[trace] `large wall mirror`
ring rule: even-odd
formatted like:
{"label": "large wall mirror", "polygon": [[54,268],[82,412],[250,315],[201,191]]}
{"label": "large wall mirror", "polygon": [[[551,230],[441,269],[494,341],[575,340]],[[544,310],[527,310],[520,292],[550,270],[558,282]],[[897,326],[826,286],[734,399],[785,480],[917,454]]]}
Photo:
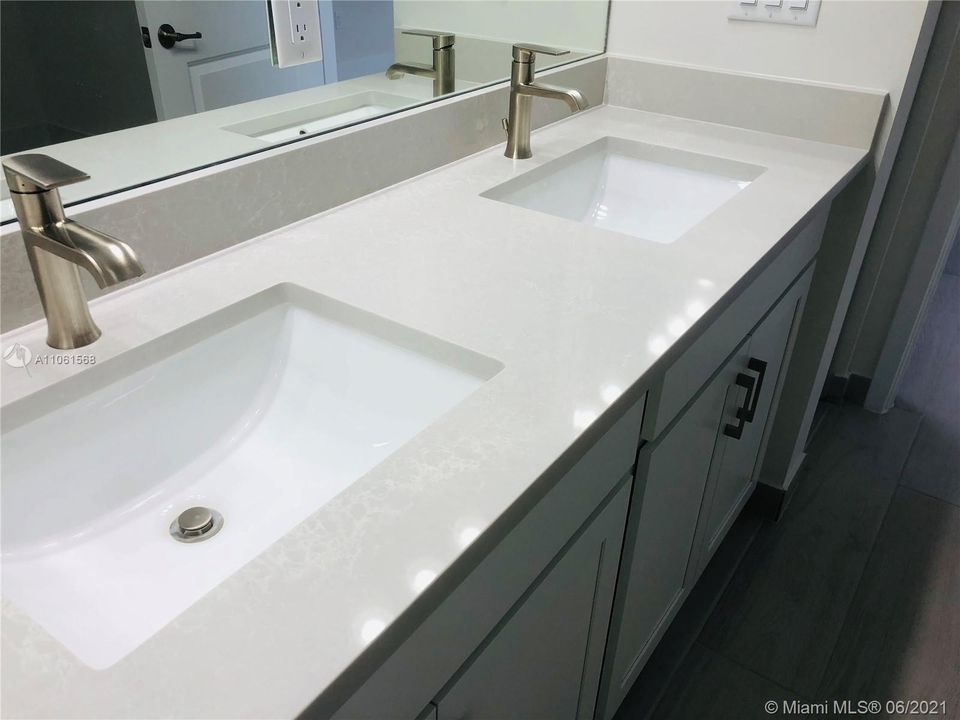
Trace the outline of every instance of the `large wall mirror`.
{"label": "large wall mirror", "polygon": [[[570,52],[559,57],[538,56],[538,66],[543,69],[604,51],[608,0],[1,0],[0,11],[0,155],[41,151],[89,173],[92,180],[61,190],[66,204],[115,192],[350,125],[508,78],[512,43],[523,41],[558,47]],[[6,185],[2,186],[2,222],[14,218]]]}

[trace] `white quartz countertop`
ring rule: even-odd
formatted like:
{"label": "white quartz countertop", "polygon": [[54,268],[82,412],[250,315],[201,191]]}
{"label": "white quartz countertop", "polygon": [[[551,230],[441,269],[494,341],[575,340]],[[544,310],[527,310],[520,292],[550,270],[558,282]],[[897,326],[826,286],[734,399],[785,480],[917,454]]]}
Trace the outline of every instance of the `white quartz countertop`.
{"label": "white quartz countertop", "polygon": [[[101,362],[278,283],[294,283],[494,358],[505,365],[489,382],[116,664],[100,671],[87,667],[10,602],[2,601],[2,714],[9,717],[190,717],[194,718],[289,717],[301,711],[368,649],[360,630],[371,620],[389,623],[413,606],[419,595],[414,578],[424,570],[442,574],[464,553],[464,538],[490,527],[579,437],[611,422],[603,412],[625,392],[637,393],[663,354],[699,331],[684,329],[710,310],[784,239],[793,236],[816,206],[837,191],[867,157],[864,151],[604,105],[534,133],[532,160],[506,160],[502,145],[97,300],[90,305],[104,336],[88,349]],[[607,135],[761,165],[766,172],[672,245],[657,244],[480,197],[480,192]],[[83,369],[66,366],[35,367],[30,375],[1,363],[4,405]],[[44,348],[42,322],[3,335],[4,348],[17,341],[37,350]]]}

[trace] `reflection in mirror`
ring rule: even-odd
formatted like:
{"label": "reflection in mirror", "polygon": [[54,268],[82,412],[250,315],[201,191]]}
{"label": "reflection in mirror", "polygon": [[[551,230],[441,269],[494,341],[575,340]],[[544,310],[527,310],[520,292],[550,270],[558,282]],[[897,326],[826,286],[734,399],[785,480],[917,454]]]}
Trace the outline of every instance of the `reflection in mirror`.
{"label": "reflection in mirror", "polygon": [[[601,52],[605,43],[607,0],[47,0],[2,0],[0,8],[0,155],[40,151],[87,172],[92,180],[62,190],[66,204],[107,194],[365,121],[441,97],[505,80],[509,76],[512,42],[532,42],[570,49],[568,56],[537,59],[541,70]],[[8,189],[3,185],[2,221],[13,219]]]}

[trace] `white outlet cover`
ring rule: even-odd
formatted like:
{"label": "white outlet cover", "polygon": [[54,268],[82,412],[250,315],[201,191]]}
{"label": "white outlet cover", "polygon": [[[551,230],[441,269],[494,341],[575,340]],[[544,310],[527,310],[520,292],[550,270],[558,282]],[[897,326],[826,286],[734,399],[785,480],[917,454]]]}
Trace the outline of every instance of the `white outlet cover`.
{"label": "white outlet cover", "polygon": [[735,20],[783,24],[801,26],[815,26],[817,22],[821,0],[763,0],[733,0],[730,5],[728,19]]}
{"label": "white outlet cover", "polygon": [[283,68],[323,60],[320,23],[319,0],[268,0],[268,11],[272,59],[276,67]]}

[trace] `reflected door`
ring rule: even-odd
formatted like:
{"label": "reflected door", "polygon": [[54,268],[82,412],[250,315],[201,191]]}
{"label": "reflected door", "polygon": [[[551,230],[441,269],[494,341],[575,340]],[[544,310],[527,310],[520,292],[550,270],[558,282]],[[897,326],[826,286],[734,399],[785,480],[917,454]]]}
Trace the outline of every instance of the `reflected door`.
{"label": "reflected door", "polygon": [[[336,81],[332,5],[328,0],[320,2],[321,30],[325,60],[283,69],[272,66],[266,1],[234,0],[212,2],[205,0],[136,0],[137,12],[141,25],[149,36],[151,47],[144,48],[158,119],[163,120],[233,105]],[[199,32],[203,38],[182,40],[167,48],[158,41],[158,31],[161,25],[169,25],[177,32],[187,35]]]}

